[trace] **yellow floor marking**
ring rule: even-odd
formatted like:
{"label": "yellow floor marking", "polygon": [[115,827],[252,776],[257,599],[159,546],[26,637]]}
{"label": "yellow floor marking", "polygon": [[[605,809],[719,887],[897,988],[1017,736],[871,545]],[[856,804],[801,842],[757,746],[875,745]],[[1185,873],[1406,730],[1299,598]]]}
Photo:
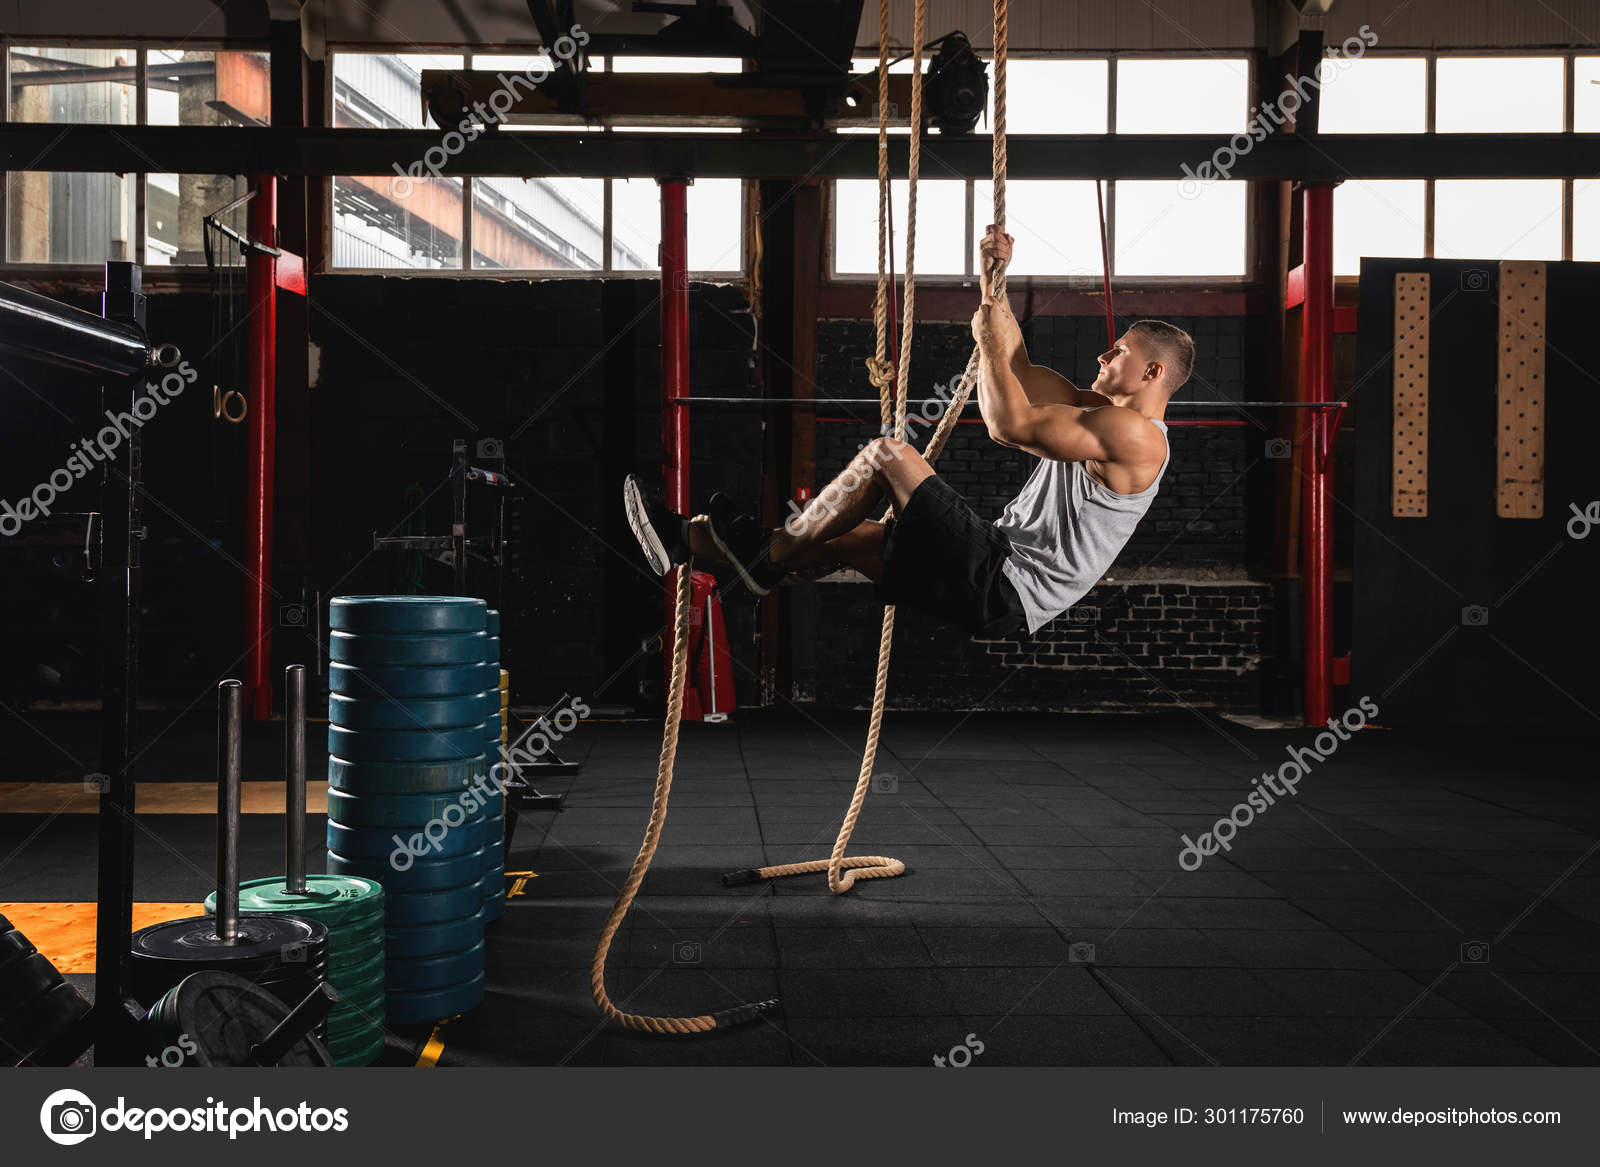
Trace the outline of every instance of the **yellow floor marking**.
{"label": "yellow floor marking", "polygon": [[[80,781],[65,783],[0,782],[0,813],[31,814],[98,814],[99,796],[87,783]],[[139,814],[214,814],[216,810],[216,785],[203,782],[140,782],[137,787],[136,808]],[[241,812],[247,814],[281,814],[284,809],[284,783],[280,781],[254,780],[243,782]],[[325,780],[307,781],[307,808],[310,813],[325,813],[327,804],[327,784]]]}
{"label": "yellow floor marking", "polygon": [[[97,907],[94,903],[48,902],[0,902],[0,911],[62,974],[95,972]],[[204,914],[203,905],[195,903],[148,902],[133,904],[133,926],[135,930],[160,922]]]}
{"label": "yellow floor marking", "polygon": [[505,877],[514,881],[506,894],[507,898],[525,895],[524,890],[528,881],[534,878],[538,878],[538,873],[530,871],[523,872],[504,872]]}

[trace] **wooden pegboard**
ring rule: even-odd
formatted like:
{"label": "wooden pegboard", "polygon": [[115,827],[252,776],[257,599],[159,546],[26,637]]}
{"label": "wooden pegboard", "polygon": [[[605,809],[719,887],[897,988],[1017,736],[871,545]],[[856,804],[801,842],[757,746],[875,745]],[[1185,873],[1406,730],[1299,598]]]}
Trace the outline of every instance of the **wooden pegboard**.
{"label": "wooden pegboard", "polygon": [[1534,261],[1510,260],[1499,263],[1499,306],[1497,464],[1497,514],[1504,518],[1541,518],[1544,512],[1546,264]]}
{"label": "wooden pegboard", "polygon": [[1394,292],[1394,344],[1392,452],[1392,514],[1397,517],[1425,517],[1427,513],[1428,397],[1430,281],[1429,273],[1396,273]]}

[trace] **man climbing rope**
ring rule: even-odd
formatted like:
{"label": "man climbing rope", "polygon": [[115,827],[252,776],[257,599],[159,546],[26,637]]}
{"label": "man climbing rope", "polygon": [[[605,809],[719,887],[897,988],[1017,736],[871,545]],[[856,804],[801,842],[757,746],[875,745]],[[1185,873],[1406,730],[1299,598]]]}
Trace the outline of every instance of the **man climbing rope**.
{"label": "man climbing rope", "polygon": [[[999,636],[1024,624],[1032,634],[1083,596],[1112,564],[1156,495],[1170,458],[1163,415],[1170,397],[1189,379],[1194,343],[1186,332],[1164,321],[1138,320],[1098,359],[1099,373],[1088,391],[1028,359],[1018,325],[1005,299],[993,296],[994,277],[1010,262],[1013,239],[991,226],[983,241],[982,301],[971,324],[982,358],[977,398],[991,439],[1040,458],[1027,482],[995,523],[982,519],[910,444],[882,436],[865,446],[845,470],[785,526],[769,532],[724,495],[713,495],[708,515],[691,520],[673,512],[635,476],[628,476],[623,494],[628,519],[654,572],[663,575],[691,554],[730,562],[755,594],[764,595],[787,575],[849,565],[874,581],[879,601],[918,610],[979,636]],[[891,499],[896,517],[880,522],[867,517]]]}

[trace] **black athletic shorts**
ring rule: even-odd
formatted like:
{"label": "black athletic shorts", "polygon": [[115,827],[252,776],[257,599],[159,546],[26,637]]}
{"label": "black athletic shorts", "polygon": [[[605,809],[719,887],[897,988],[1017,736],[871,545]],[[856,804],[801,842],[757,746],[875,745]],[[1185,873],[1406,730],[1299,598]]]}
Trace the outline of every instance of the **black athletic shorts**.
{"label": "black athletic shorts", "polygon": [[883,550],[884,578],[874,589],[879,602],[913,608],[961,628],[974,636],[999,637],[1026,625],[1026,617],[1019,595],[1000,569],[1012,551],[1010,540],[994,524],[981,518],[946,480],[934,474],[918,485],[900,516],[887,520]]}

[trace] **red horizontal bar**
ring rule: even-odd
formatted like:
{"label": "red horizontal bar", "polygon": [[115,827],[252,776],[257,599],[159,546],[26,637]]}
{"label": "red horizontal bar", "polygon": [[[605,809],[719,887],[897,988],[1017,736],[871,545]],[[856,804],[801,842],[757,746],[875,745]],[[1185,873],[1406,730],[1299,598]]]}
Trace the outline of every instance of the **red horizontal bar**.
{"label": "red horizontal bar", "polygon": [[[1180,419],[1165,422],[1170,427],[1186,427],[1207,428],[1240,427],[1254,425],[1255,423],[1243,420],[1224,420]],[[876,424],[876,419],[829,416],[817,416],[814,420],[819,423]],[[959,418],[956,424],[976,425],[985,424],[981,418]]]}

